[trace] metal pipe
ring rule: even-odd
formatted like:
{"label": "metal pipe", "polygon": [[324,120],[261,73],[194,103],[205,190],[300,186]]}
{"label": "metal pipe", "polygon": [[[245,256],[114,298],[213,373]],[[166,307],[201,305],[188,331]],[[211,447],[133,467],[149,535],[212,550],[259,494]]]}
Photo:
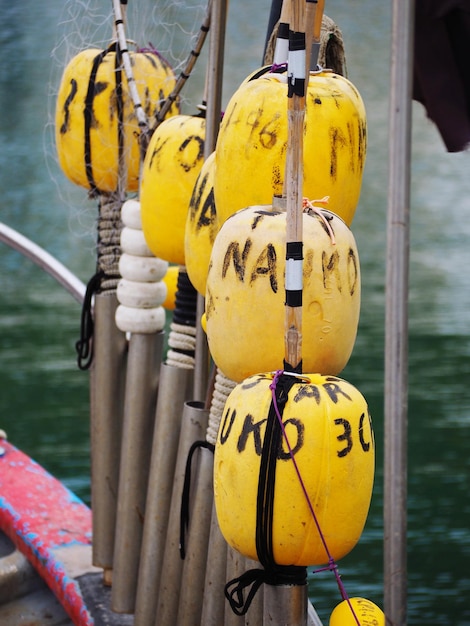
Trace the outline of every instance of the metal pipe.
{"label": "metal pipe", "polygon": [[[259,626],[263,622],[264,588],[263,584],[258,590],[250,605],[250,606],[245,616],[245,626]],[[245,570],[259,568],[260,566],[259,562],[246,558],[245,561]]]}
{"label": "metal pipe", "polygon": [[113,561],[121,441],[127,346],[126,335],[118,329],[114,321],[118,301],[115,293],[106,292],[95,296],[94,317],[94,357],[90,373],[90,399],[91,407],[90,416],[91,460],[91,495],[93,534],[93,565],[104,568],[104,582],[109,585]]}
{"label": "metal pipe", "polygon": [[[225,39],[228,0],[213,0],[211,8],[211,32],[209,46],[209,58],[207,70],[207,82],[208,88],[206,118],[206,125],[204,149],[204,158],[208,158],[215,148],[220,125],[222,105],[223,63],[224,59]],[[194,386],[194,399],[204,401],[207,389],[209,366],[209,356],[206,335],[201,327],[200,320],[205,308],[204,298],[198,294],[197,303],[196,340],[196,352]]]}
{"label": "metal pipe", "polygon": [[301,585],[278,585],[274,586],[265,584],[264,587],[264,615],[263,626],[303,626],[307,623],[308,591],[307,584]]}
{"label": "metal pipe", "polygon": [[142,536],[151,448],[153,434],[156,396],[164,333],[161,332],[150,334],[134,333],[130,338],[125,394],[124,415],[119,482],[111,607],[116,613],[132,613],[134,610]]}
{"label": "metal pipe", "polygon": [[[226,571],[226,580],[230,581],[242,575],[247,570],[245,563],[246,559],[239,553],[230,546],[227,546],[226,550],[227,554],[226,563],[227,564]],[[245,623],[245,616],[240,616],[234,613],[228,605],[225,613],[224,626],[243,626]]]}
{"label": "metal pipe", "polygon": [[0,222],[0,241],[6,244],[33,262],[51,276],[58,282],[81,304],[85,295],[86,287],[83,282],[48,252],[14,229]]}
{"label": "metal pipe", "polygon": [[197,461],[197,475],[194,493],[194,499],[191,511],[186,551],[181,580],[181,592],[176,624],[183,624],[187,626],[199,626],[202,610],[204,591],[205,572],[207,557],[211,515],[213,504],[213,453],[207,449],[200,449]]}
{"label": "metal pipe", "polygon": [[226,567],[227,545],[219,527],[215,507],[213,506],[208,548],[201,623],[205,626],[221,626],[224,620],[225,604],[224,588],[226,580]]}
{"label": "metal pipe", "polygon": [[385,338],[384,465],[384,605],[387,625],[402,626],[406,624],[407,603],[406,548],[407,462],[408,344],[409,223],[411,140],[411,106],[414,12],[414,0],[393,0],[390,112],[389,183],[388,195]]}
{"label": "metal pipe", "polygon": [[153,443],[146,503],[135,613],[135,626],[147,626],[152,623],[157,609],[157,593],[161,581],[163,557],[166,543],[173,484],[184,403],[192,395],[193,370],[176,367],[165,363],[161,366],[158,398],[157,402]]}
{"label": "metal pipe", "polygon": [[[207,427],[208,412],[202,402],[186,402],[184,406],[175,471],[173,481],[173,488],[163,560],[161,582],[159,586],[156,618],[154,622],[155,626],[171,625],[181,623],[177,621],[178,605],[180,601],[181,579],[183,568],[183,562],[180,557],[180,519],[181,503],[188,452],[193,443],[203,438]],[[193,485],[192,494],[195,490]]]}

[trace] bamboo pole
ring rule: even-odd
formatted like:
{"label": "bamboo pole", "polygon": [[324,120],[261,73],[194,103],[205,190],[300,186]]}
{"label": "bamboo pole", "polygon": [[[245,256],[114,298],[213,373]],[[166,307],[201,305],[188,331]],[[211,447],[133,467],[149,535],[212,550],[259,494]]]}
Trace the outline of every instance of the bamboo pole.
{"label": "bamboo pole", "polygon": [[[303,211],[302,207],[303,189],[303,136],[305,115],[306,93],[309,77],[310,59],[307,63],[306,42],[306,26],[307,8],[304,0],[292,0],[290,16],[288,70],[288,126],[289,140],[287,145],[285,186],[286,204],[286,276],[285,280],[286,304],[285,308],[284,367],[287,371],[302,373],[302,296],[303,270],[302,233]],[[306,626],[308,615],[308,593],[306,581],[307,573],[305,567],[305,582],[294,584],[264,585],[263,626]],[[316,2],[308,10],[309,25],[315,18]]]}
{"label": "bamboo pole", "polygon": [[384,471],[384,604],[387,626],[405,626],[407,607],[406,544],[407,457],[408,311],[410,171],[411,149],[411,100],[414,16],[414,0],[394,0],[393,7],[391,66],[389,178],[387,224],[386,307],[385,326],[385,395],[384,414],[385,420]]}
{"label": "bamboo pole", "polygon": [[[306,70],[305,27],[305,2],[301,0],[292,0],[290,19],[289,65],[288,72],[289,76],[288,119],[289,140],[287,145],[285,186],[286,194],[287,225],[286,230],[286,286],[285,341],[285,369],[302,372],[302,307],[301,303],[302,283],[302,222],[303,218],[302,205],[303,173],[303,134],[305,114],[305,87],[308,76]],[[300,293],[300,305],[297,299]]]}

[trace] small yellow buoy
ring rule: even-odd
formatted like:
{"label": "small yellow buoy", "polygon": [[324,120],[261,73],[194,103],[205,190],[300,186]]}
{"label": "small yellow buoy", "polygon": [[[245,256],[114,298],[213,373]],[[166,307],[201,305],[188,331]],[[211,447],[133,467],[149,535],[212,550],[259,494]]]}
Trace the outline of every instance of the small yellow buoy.
{"label": "small yellow buoy", "polygon": [[[226,221],[217,235],[213,247],[207,280],[206,299],[207,334],[211,353],[216,364],[227,377],[237,382],[258,372],[274,370],[282,366],[284,355],[285,293],[284,288],[286,213],[267,206],[254,206],[240,211]],[[352,232],[339,217],[324,209],[320,215],[303,213],[304,246],[303,279],[303,326],[302,349],[304,370],[336,375],[344,368],[351,354],[356,337],[360,308],[360,272],[358,252]],[[330,226],[334,236],[334,242],[325,225]]]}
{"label": "small yellow buoy", "polygon": [[[55,125],[56,146],[60,165],[65,175],[73,182],[94,192],[116,192],[118,182],[120,151],[124,155],[128,181],[125,186],[128,191],[138,190],[140,164],[139,127],[128,89],[127,79],[117,60],[115,50],[112,46],[106,50],[88,49],[81,52],[72,59],[65,69],[61,81],[56,104]],[[176,81],[173,71],[163,58],[151,52],[130,52],[134,78],[143,108],[149,118],[153,118],[158,111],[162,100],[171,93]],[[168,115],[174,115],[178,110],[175,104]]]}
{"label": "small yellow buoy", "polygon": [[175,302],[177,287],[177,283],[179,270],[179,266],[169,266],[163,280],[167,288],[167,293],[166,298],[162,305],[165,309],[170,311],[174,310],[175,306]]}
{"label": "small yellow buoy", "polygon": [[201,317],[201,326],[204,332],[207,333],[207,331],[206,316],[204,312],[203,315]]}
{"label": "small yellow buoy", "polygon": [[204,161],[205,118],[196,116],[178,115],[165,120],[155,131],[149,144],[144,162],[140,197],[143,229],[148,246],[156,256],[176,264],[185,265],[184,243],[186,220],[191,197],[195,183]]}
{"label": "small yellow buoy", "polygon": [[207,275],[211,253],[215,238],[219,228],[217,218],[213,187],[215,174],[215,151],[206,160],[200,171],[191,197],[185,231],[185,262],[188,275],[194,287],[201,295],[205,296]]}
{"label": "small yellow buoy", "polygon": [[[216,174],[214,188],[219,223],[238,210],[253,205],[270,203],[273,196],[283,193],[287,139],[287,87],[284,75],[270,73],[243,83],[231,98],[224,114],[216,146]],[[329,208],[350,226],[358,203],[366,154],[366,116],[363,102],[357,89],[345,78],[328,70],[310,75],[306,101],[306,118],[304,136],[304,184],[303,195],[313,198],[330,196]]]}
{"label": "small yellow buoy", "polygon": [[[367,517],[372,491],[374,472],[374,439],[367,403],[358,390],[349,383],[336,377],[306,374],[297,377],[284,375],[283,381],[289,380],[290,388],[284,388],[285,405],[281,416],[288,443],[282,435],[280,443],[272,443],[271,427],[278,418],[273,411],[271,386],[275,377],[273,373],[263,373],[249,378],[236,386],[227,399],[217,438],[214,465],[214,491],[217,516],[222,534],[231,546],[245,556],[262,561],[259,549],[266,511],[272,511],[272,520],[265,527],[272,527],[272,550],[275,564],[305,566],[329,562],[330,555],[336,560],[348,553],[359,540]],[[272,501],[265,497],[271,485],[264,483],[262,472],[266,459],[276,462]],[[329,553],[327,553],[301,484],[290,452],[292,452]],[[261,539],[271,543],[270,537]]]}
{"label": "small yellow buoy", "polygon": [[357,618],[361,626],[385,626],[385,616],[381,609],[375,604],[369,600],[359,597],[355,597],[348,600],[344,600],[336,606],[330,617],[329,626],[357,626]]}

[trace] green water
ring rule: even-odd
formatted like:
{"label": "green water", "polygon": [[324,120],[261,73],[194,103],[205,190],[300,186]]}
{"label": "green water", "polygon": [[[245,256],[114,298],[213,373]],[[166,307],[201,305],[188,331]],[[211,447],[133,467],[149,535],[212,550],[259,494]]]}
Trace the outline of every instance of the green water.
{"label": "green water", "polygon": [[[411,232],[409,376],[409,534],[408,539],[409,625],[470,625],[470,577],[467,566],[470,555],[470,500],[468,494],[470,470],[470,270],[470,171],[468,154],[447,155],[435,128],[426,120],[420,105],[414,105]],[[57,87],[60,55],[56,46],[67,25],[58,26],[63,0],[0,2],[2,21],[0,43],[4,61],[0,66],[0,219],[43,245],[86,282],[94,270],[94,222],[98,210],[83,190],[72,188],[56,167],[50,137],[51,92]],[[77,369],[74,345],[78,337],[80,312],[78,304],[51,279],[14,251],[0,246],[0,427],[7,430],[10,440],[30,454],[89,502],[88,375]],[[353,226],[360,253],[363,289],[360,327],[354,352],[343,376],[360,389],[370,404],[377,441],[376,487],[366,528],[357,548],[339,564],[347,592],[382,603],[382,521],[384,274],[387,170],[387,110],[390,15],[388,3],[364,0],[359,11],[354,2],[330,0],[325,11],[341,25],[345,37],[349,76],[363,95],[369,119],[369,147],[361,199]],[[258,65],[264,41],[267,0],[255,6],[247,0],[231,4],[227,45],[227,80],[224,92],[225,101],[244,76]],[[339,597],[332,575],[323,573],[311,576],[311,597],[325,622]],[[95,15],[107,14],[108,2],[94,2]],[[200,81],[192,86],[196,103]]]}

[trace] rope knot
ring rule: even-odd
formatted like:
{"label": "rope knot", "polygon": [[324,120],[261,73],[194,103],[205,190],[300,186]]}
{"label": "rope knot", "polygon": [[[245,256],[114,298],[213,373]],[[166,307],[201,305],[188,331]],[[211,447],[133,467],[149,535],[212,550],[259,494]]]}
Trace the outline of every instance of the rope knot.
{"label": "rope knot", "polygon": [[324,196],[323,198],[319,199],[310,200],[304,197],[302,202],[303,210],[306,213],[310,215],[314,215],[318,216],[324,225],[330,237],[332,245],[336,245],[334,233],[331,227],[328,219],[322,212],[318,207],[314,206],[314,203],[319,204],[327,205],[329,201],[329,196]]}

